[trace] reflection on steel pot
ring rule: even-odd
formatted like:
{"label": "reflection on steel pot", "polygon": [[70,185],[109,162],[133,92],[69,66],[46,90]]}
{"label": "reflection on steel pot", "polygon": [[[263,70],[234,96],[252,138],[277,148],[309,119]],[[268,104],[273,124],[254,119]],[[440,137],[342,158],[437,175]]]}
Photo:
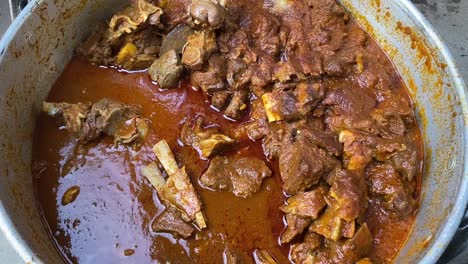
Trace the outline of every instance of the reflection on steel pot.
{"label": "reflection on steel pot", "polygon": [[[399,263],[434,263],[450,241],[460,222],[467,202],[468,190],[467,142],[468,138],[468,108],[464,85],[457,71],[452,58],[444,44],[422,16],[408,0],[395,1],[391,0],[370,1],[366,0],[341,0],[343,4],[384,48],[395,64],[412,95],[424,138],[426,167],[422,187],[421,206],[412,232],[406,245],[395,261]],[[0,218],[0,227],[26,263],[61,263],[62,259],[52,245],[36,208],[31,175],[31,151],[33,132],[41,102],[45,99],[52,85],[72,56],[73,50],[82,39],[90,33],[91,25],[108,17],[120,7],[122,0],[71,0],[67,1],[37,0],[31,2],[15,21],[0,42],[0,117]]]}

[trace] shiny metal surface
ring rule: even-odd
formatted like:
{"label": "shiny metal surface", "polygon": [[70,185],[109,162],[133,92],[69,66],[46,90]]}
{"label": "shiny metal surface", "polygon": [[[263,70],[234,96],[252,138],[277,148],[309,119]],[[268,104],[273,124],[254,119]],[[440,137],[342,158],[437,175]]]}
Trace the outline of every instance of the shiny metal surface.
{"label": "shiny metal surface", "polygon": [[[421,209],[413,234],[396,262],[407,263],[434,263],[444,250],[457,228],[466,205],[468,180],[466,155],[468,111],[464,84],[448,50],[420,13],[406,0],[395,1],[343,0],[344,4],[355,14],[387,51],[394,61],[416,100],[416,108],[425,136],[425,143],[429,151],[425,154],[428,163]],[[88,25],[109,15],[113,10],[99,8],[112,1],[80,0],[57,3],[46,0],[39,0],[31,3],[15,22],[0,43],[0,78],[3,82],[0,92],[0,115],[5,118],[0,120],[0,152],[5,159],[0,161],[0,227],[25,262],[38,263],[57,263],[61,261],[45,234],[35,207],[30,176],[30,153],[32,130],[39,103],[46,95],[52,83],[70,57],[73,48],[87,32]],[[397,22],[411,30],[411,37],[397,30]],[[409,48],[416,41],[426,52]],[[388,10],[393,15],[382,21],[382,13]],[[49,23],[63,18],[65,13],[68,20],[63,23]],[[429,70],[426,61],[433,62]],[[57,34],[62,28],[64,33]],[[17,145],[19,137],[22,143]]]}

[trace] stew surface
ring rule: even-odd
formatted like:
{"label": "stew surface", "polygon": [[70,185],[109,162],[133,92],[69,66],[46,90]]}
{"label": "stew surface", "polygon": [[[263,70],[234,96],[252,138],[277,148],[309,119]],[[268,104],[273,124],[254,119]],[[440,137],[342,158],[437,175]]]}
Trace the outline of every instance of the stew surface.
{"label": "stew surface", "polygon": [[[418,205],[422,167],[422,143],[409,95],[397,72],[382,50],[334,0],[264,1],[242,0],[238,1],[176,0],[147,2],[139,0],[112,18],[108,25],[101,26],[77,49],[76,54],[52,88],[37,123],[33,153],[33,173],[37,200],[50,236],[67,263],[285,263],[389,263],[403,245],[411,229]],[[171,152],[177,161],[171,164]]]}

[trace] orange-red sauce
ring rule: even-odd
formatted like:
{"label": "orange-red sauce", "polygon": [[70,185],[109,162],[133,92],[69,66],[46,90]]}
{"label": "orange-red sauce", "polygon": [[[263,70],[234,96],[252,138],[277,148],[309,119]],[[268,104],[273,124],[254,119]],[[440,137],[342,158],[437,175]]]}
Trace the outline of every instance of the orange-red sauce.
{"label": "orange-red sauce", "polygon": [[[278,239],[284,228],[283,215],[278,208],[284,199],[276,162],[267,162],[274,173],[272,177],[265,180],[260,191],[247,199],[237,197],[229,192],[213,192],[200,187],[198,179],[207,167],[207,161],[201,160],[191,147],[181,147],[177,140],[183,123],[201,115],[209,123],[216,123],[229,135],[241,122],[226,121],[221,114],[210,108],[208,101],[200,91],[196,91],[189,85],[185,83],[176,89],[163,91],[153,84],[146,73],[127,73],[95,66],[74,58],[54,85],[47,100],[51,102],[65,102],[74,103],[86,101],[94,102],[106,97],[130,104],[137,104],[143,107],[143,116],[150,119],[153,130],[142,145],[115,147],[110,137],[83,146],[64,129],[59,128],[54,120],[41,113],[37,125],[33,150],[34,178],[37,200],[46,225],[57,248],[67,262],[80,263],[154,263],[155,260],[174,263],[222,263],[223,251],[227,247],[241,253],[246,263],[253,262],[252,252],[255,248],[266,249],[281,263],[288,262],[289,246],[279,246]],[[152,220],[165,209],[158,200],[156,192],[139,171],[156,158],[150,148],[161,139],[167,140],[180,163],[184,164],[202,200],[209,227],[188,239],[174,239],[171,234],[155,233],[151,230]],[[404,221],[396,221],[385,216],[370,205],[367,222],[374,235],[374,249],[370,252],[373,259],[384,261],[392,258],[404,242],[413,221],[412,217]],[[260,143],[244,139],[234,151],[265,160]],[[64,206],[60,202],[65,191],[76,184],[81,190],[75,201]]]}

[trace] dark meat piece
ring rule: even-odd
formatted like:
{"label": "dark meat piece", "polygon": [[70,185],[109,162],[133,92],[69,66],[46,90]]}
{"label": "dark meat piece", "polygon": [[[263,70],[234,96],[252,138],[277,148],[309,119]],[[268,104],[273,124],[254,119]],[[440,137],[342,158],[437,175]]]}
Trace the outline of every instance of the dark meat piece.
{"label": "dark meat piece", "polygon": [[122,35],[131,33],[139,29],[147,23],[153,25],[160,26],[160,16],[163,14],[162,9],[154,5],[143,0],[136,0],[131,6],[116,14],[112,17],[109,23],[109,28],[107,36],[107,40],[111,43],[117,42]]}
{"label": "dark meat piece", "polygon": [[304,80],[306,79],[304,74],[299,70],[295,68],[295,64],[294,66],[290,61],[285,61],[287,62],[281,62],[277,63],[273,72],[273,80],[283,83],[289,82],[292,81],[297,81]]}
{"label": "dark meat piece", "polygon": [[360,260],[368,255],[372,247],[372,235],[366,224],[364,222],[353,237],[349,239],[341,240],[336,242],[327,240],[325,240],[324,246],[316,250],[315,255],[315,263],[320,263],[353,264]]}
{"label": "dark meat piece", "polygon": [[200,117],[196,120],[195,125],[193,128],[187,121],[181,131],[181,140],[185,145],[189,145],[196,149],[203,158],[209,158],[216,154],[218,154],[225,149],[229,148],[235,141],[229,137],[225,135],[220,131],[219,127],[214,126],[204,127],[203,124],[203,118]]}
{"label": "dark meat piece", "polygon": [[314,250],[321,246],[322,242],[322,238],[318,235],[316,233],[308,232],[305,236],[303,243],[292,244],[290,252],[291,260],[295,263],[299,264],[300,263],[314,263]]}
{"label": "dark meat piece", "polygon": [[284,183],[282,188],[288,193],[293,195],[299,192],[304,191],[316,184],[317,184],[321,177],[328,173],[336,167],[339,167],[339,161],[329,155],[324,150],[320,149],[311,142],[305,137],[300,134],[298,134],[292,142],[284,144],[279,155],[279,166],[281,177]]}
{"label": "dark meat piece", "polygon": [[292,91],[274,91],[270,93],[266,93],[262,97],[263,102],[269,122],[281,121],[282,120],[289,121],[302,118],[304,117],[317,106],[317,103],[324,97],[324,89],[320,83],[301,83]]}
{"label": "dark meat piece", "polygon": [[179,60],[179,56],[176,51],[172,49],[163,54],[161,57],[154,61],[148,70],[149,75],[150,75],[152,80],[157,82],[161,88],[169,88],[173,87],[177,85],[181,77],[183,72],[183,68]]}
{"label": "dark meat piece", "polygon": [[399,174],[390,164],[382,163],[375,163],[366,168],[366,176],[371,195],[375,195],[382,200],[382,204],[388,213],[393,214],[400,217],[404,217],[413,211],[415,206],[416,202],[412,196],[412,192],[410,190],[408,182],[402,178]]}
{"label": "dark meat piece", "polygon": [[204,31],[198,31],[188,36],[186,45],[184,47],[182,53],[182,63],[188,68],[192,70],[201,70],[204,64],[213,52],[215,52],[218,48],[216,41],[216,34],[212,31],[202,30]]}
{"label": "dark meat piece", "polygon": [[211,105],[215,108],[220,111],[223,111],[229,102],[231,97],[231,92],[227,91],[217,91],[219,92],[214,92],[211,99]]}
{"label": "dark meat piece", "polygon": [[363,176],[349,171],[339,169],[341,170],[336,170],[333,176],[331,176],[331,188],[329,194],[333,199],[331,206],[336,207],[336,215],[345,221],[350,222],[362,215],[367,207],[367,189],[365,180]]}
{"label": "dark meat piece", "polygon": [[108,99],[103,99],[93,104],[89,103],[68,104],[70,103],[53,103],[43,102],[42,107],[42,111],[53,117],[57,118],[63,122],[68,130],[77,137],[84,143],[97,139],[103,133],[114,138],[114,142],[117,144],[121,143],[128,144],[138,139],[144,139],[149,131],[148,121],[140,116],[141,107],[134,105],[127,105]]}
{"label": "dark meat piece", "polygon": [[255,44],[258,49],[272,56],[277,56],[280,51],[280,35],[279,37],[280,22],[276,16],[270,13],[266,12],[257,12],[251,19],[250,23],[248,25],[249,31],[256,40]]}
{"label": "dark meat piece", "polygon": [[183,238],[187,238],[191,236],[194,230],[194,228],[183,220],[180,214],[175,208],[169,207],[162,213],[156,218],[152,224],[152,228],[154,232],[167,232],[171,233],[176,236],[182,237]]}
{"label": "dark meat piece", "polygon": [[328,207],[321,215],[317,220],[313,221],[309,228],[309,231],[314,232],[323,236],[328,239],[333,241],[337,241],[343,237],[353,237],[355,230],[355,221],[347,222],[338,215],[336,207]]}
{"label": "dark meat piece", "polygon": [[310,224],[312,220],[311,218],[305,218],[292,214],[286,214],[286,220],[287,226],[285,230],[282,234],[280,238],[281,245],[282,244],[288,243],[290,242],[297,236],[303,233],[303,232]]}
{"label": "dark meat piece", "polygon": [[138,70],[147,69],[157,58],[161,43],[161,36],[158,30],[153,27],[147,27],[147,28],[125,35],[122,42],[121,47],[115,58],[113,65],[121,67],[128,70]]}
{"label": "dark meat piece", "polygon": [[263,179],[271,176],[272,172],[265,163],[265,162],[257,158],[236,156],[232,157],[225,157],[217,156],[211,160],[208,170],[201,176],[200,181],[204,186],[216,190],[231,190],[236,196],[247,197],[258,191],[262,183]]}
{"label": "dark meat piece", "polygon": [[81,58],[82,58],[91,63],[101,65],[111,65],[114,61],[114,56],[112,48],[110,44],[106,42],[107,38],[106,39],[107,25],[101,25],[82,43],[77,47],[76,51],[76,55]]}
{"label": "dark meat piece", "polygon": [[270,130],[263,104],[259,98],[255,100],[251,101],[251,106],[250,121],[242,124],[239,129],[235,131],[236,133],[236,138],[241,138],[247,135],[250,139],[257,140],[262,138],[269,134]]}
{"label": "dark meat piece", "polygon": [[162,42],[159,54],[160,56],[172,49],[174,49],[175,50],[177,54],[181,54],[183,49],[183,48],[187,42],[188,36],[192,35],[194,32],[194,30],[188,26],[184,24],[179,24],[167,34]]}
{"label": "dark meat piece", "polygon": [[185,167],[179,168],[173,154],[165,140],[162,140],[153,147],[153,151],[161,164],[168,175],[168,179],[165,179],[160,169],[153,163],[143,169],[142,173],[153,185],[156,189],[161,200],[166,206],[170,206],[176,209],[180,212],[183,219],[188,222],[194,221],[200,229],[206,228],[207,226],[202,210],[202,203],[189,177],[186,172]]}
{"label": "dark meat piece", "polygon": [[237,252],[235,252],[228,248],[224,249],[223,258],[224,259],[223,264],[241,264],[243,263],[242,259]]}
{"label": "dark meat piece", "polygon": [[346,130],[342,130],[339,135],[339,141],[344,144],[344,152],[343,156],[345,159],[346,168],[349,170],[362,171],[373,158],[380,161],[384,161],[390,159],[397,153],[406,151],[408,147],[407,146],[404,138],[390,139],[385,139],[361,132]]}
{"label": "dark meat piece", "polygon": [[218,91],[226,89],[226,84],[225,80],[226,76],[226,62],[224,57],[219,54],[215,53],[210,56],[208,60],[208,65],[204,67],[204,69],[200,71],[196,71],[191,73],[191,81],[192,85],[200,87],[206,94],[212,94]]}
{"label": "dark meat piece", "polygon": [[189,7],[190,21],[190,25],[196,28],[203,29],[207,29],[214,30],[219,28],[223,26],[225,21],[228,20],[228,15],[224,7],[214,1],[208,0],[193,0]]}
{"label": "dark meat piece", "polygon": [[251,80],[252,72],[249,70],[248,65],[243,59],[235,58],[228,61],[226,78],[229,85],[230,89],[235,90],[239,90],[243,89],[247,87]]}
{"label": "dark meat piece", "polygon": [[[144,54],[143,50],[139,50],[141,42],[149,37],[151,39],[156,39],[160,37],[150,29],[137,32],[148,24],[159,27],[161,26],[159,19],[162,14],[161,9],[143,0],[132,1],[132,5],[120,12],[114,15],[110,21],[108,27],[103,27],[89,37],[81,46],[77,48],[77,55],[93,63],[101,65],[120,65],[130,69],[145,68],[151,64],[150,58],[155,59],[154,54]],[[150,46],[159,46],[160,42],[155,43],[144,43]],[[128,38],[135,40],[140,39],[140,43],[132,43]],[[114,50],[121,55],[114,58]],[[150,31],[152,34],[145,34]],[[130,36],[135,35],[135,37]]]}
{"label": "dark meat piece", "polygon": [[299,193],[287,199],[287,204],[280,207],[281,210],[287,214],[291,214],[300,216],[300,217],[316,219],[321,211],[326,205],[325,199],[324,198],[325,192],[324,188],[318,188],[311,191]]}
{"label": "dark meat piece", "polygon": [[246,102],[248,98],[248,91],[242,90],[240,91],[235,91],[233,95],[230,102],[224,111],[224,114],[228,117],[235,120],[239,120],[242,116],[244,112],[247,108]]}

